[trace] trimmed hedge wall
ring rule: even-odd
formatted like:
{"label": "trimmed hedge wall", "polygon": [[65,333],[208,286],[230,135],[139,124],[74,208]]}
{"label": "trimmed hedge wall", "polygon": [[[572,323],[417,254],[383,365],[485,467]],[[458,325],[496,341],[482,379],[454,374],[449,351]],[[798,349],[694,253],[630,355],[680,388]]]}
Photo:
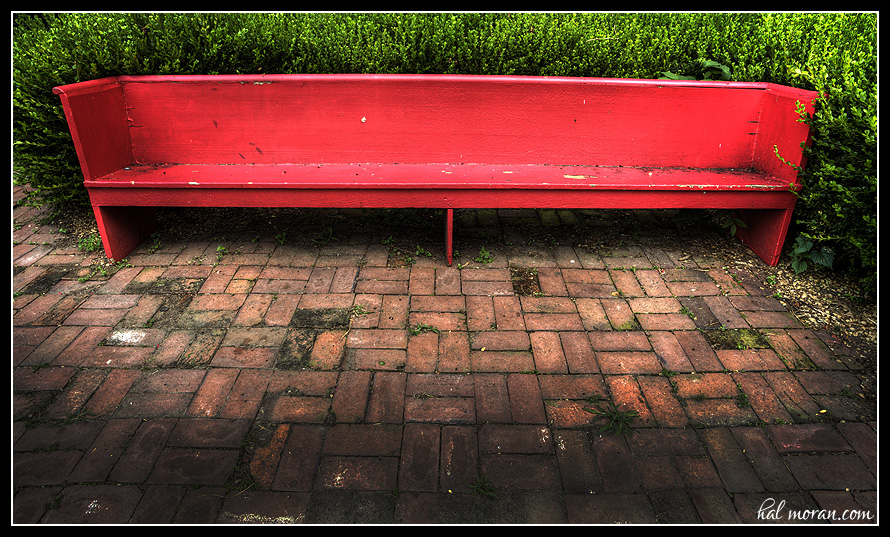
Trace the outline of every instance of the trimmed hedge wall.
{"label": "trimmed hedge wall", "polygon": [[218,14],[136,13],[16,15],[13,21],[13,106],[14,170],[35,189],[38,200],[53,204],[87,203],[79,167],[58,97],[51,93],[52,86],[120,74],[320,73],[452,73],[657,78],[665,71],[695,76],[695,61],[707,58],[729,68],[732,80],[772,82],[818,90],[824,94],[812,123],[814,142],[803,179],[805,187],[796,212],[797,227],[788,236],[813,247],[790,250],[793,260],[834,258],[834,268],[850,271],[863,279],[866,291],[875,292],[877,261],[877,13],[780,14],[687,14],[681,13],[607,14]]}

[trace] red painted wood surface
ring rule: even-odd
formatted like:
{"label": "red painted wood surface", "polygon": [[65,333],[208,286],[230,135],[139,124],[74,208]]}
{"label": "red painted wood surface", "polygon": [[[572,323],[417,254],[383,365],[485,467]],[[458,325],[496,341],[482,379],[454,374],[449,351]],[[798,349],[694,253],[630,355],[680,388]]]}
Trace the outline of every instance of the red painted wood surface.
{"label": "red painted wood surface", "polygon": [[[798,120],[795,103],[800,100],[812,114],[815,93],[770,84],[752,83],[460,75],[120,76],[54,88],[62,100],[94,207],[179,205],[183,206],[428,207],[557,207],[584,208],[685,207],[777,210],[783,218],[756,218],[780,223],[791,216],[798,171],[776,158],[775,151],[792,164],[803,165],[801,146],[808,140],[807,126]],[[771,265],[777,261],[785,231],[753,225],[744,239]],[[111,243],[131,244],[147,228],[112,218],[114,225],[102,233],[131,235],[130,240],[105,242],[108,256],[119,260],[125,247],[109,247]]]}

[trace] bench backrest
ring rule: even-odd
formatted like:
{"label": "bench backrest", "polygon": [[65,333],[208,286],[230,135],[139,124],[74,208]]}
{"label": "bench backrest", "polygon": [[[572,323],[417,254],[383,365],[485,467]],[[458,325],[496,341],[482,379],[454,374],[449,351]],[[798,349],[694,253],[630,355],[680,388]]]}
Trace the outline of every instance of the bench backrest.
{"label": "bench backrest", "polygon": [[775,147],[790,164],[803,165],[801,146],[809,132],[795,108],[798,101],[812,114],[815,93],[771,84],[721,82],[461,75],[224,75],[216,76],[122,76],[59,87],[54,90],[62,96],[87,179],[133,164],[425,163],[548,164],[716,168],[752,168],[795,182],[796,172],[775,157]]}

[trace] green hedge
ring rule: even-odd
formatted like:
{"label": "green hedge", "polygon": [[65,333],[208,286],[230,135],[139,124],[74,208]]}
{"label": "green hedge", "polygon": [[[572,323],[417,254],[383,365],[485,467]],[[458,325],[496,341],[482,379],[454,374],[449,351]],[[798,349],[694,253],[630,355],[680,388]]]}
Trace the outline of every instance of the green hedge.
{"label": "green hedge", "polygon": [[44,202],[56,204],[86,203],[86,195],[58,97],[51,93],[52,86],[117,74],[319,73],[456,73],[655,78],[665,71],[680,73],[697,59],[708,59],[730,68],[732,80],[772,82],[815,89],[826,94],[813,121],[814,143],[803,179],[805,186],[796,214],[798,223],[792,234],[815,245],[797,258],[830,247],[835,253],[835,269],[851,270],[874,287],[876,273],[877,165],[877,17],[876,13],[847,14],[614,14],[254,14],[131,14],[16,15],[13,22],[13,124],[15,169]]}

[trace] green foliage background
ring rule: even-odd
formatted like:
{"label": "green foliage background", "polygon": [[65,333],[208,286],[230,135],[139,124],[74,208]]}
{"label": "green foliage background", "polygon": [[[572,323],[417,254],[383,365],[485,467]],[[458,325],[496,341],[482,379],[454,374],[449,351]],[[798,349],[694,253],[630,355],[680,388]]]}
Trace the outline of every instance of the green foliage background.
{"label": "green foliage background", "polygon": [[76,14],[15,15],[13,22],[13,110],[14,166],[22,182],[29,182],[42,202],[54,204],[80,204],[88,201],[59,99],[51,92],[52,86],[120,74],[323,73],[450,73],[656,78],[666,71],[683,74],[696,59],[708,59],[730,68],[732,80],[772,82],[818,90],[824,94],[812,124],[814,142],[803,179],[805,187],[797,207],[795,235],[836,253],[834,267],[860,276],[867,291],[875,292],[877,268],[877,13],[706,13],[569,13],[547,14],[461,13],[271,14],[84,13]]}

